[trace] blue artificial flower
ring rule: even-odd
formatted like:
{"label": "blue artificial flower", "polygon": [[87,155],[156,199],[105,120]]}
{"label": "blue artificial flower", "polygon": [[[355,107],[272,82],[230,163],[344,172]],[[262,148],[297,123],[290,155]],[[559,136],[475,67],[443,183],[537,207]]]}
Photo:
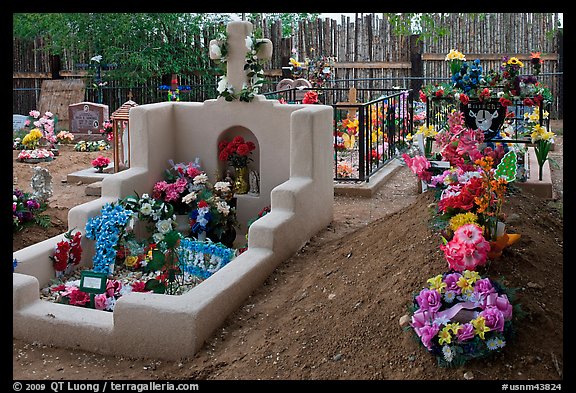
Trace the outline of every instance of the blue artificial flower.
{"label": "blue artificial flower", "polygon": [[16,267],[17,267],[18,263],[17,259],[15,258],[13,258],[13,265],[12,272],[14,272]]}

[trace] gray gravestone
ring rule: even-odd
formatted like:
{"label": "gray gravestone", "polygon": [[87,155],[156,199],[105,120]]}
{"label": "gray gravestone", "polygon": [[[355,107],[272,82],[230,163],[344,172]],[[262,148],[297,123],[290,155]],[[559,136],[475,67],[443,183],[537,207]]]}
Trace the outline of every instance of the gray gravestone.
{"label": "gray gravestone", "polygon": [[13,114],[13,131],[17,131],[25,127],[25,122],[28,118],[28,116],[16,114]]}
{"label": "gray gravestone", "polygon": [[109,110],[107,105],[88,102],[80,102],[82,103],[73,104],[68,107],[70,127],[70,132],[75,134],[75,140],[86,140],[103,139],[104,135],[99,132],[105,120],[109,120]]}

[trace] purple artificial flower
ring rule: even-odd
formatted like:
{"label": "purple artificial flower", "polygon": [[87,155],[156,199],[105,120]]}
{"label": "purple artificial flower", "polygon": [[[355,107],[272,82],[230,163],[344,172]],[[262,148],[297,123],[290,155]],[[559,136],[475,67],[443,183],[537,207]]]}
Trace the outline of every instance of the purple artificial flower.
{"label": "purple artificial flower", "polygon": [[470,323],[466,323],[462,325],[458,328],[457,334],[457,338],[459,342],[462,342],[470,340],[474,337],[474,326]]}
{"label": "purple artificial flower", "polygon": [[456,292],[457,295],[461,294],[461,289],[457,284],[458,280],[463,276],[459,273],[453,273],[446,275],[444,279],[444,283],[446,283],[446,290]]}
{"label": "purple artificial flower", "polygon": [[497,297],[494,305],[501,311],[505,320],[509,320],[512,318],[513,308],[505,294],[504,294]]}
{"label": "purple artificial flower", "polygon": [[426,348],[430,350],[432,345],[432,341],[434,337],[435,337],[439,330],[439,325],[433,324],[434,325],[426,324],[425,326],[420,329],[420,337],[422,342]]}
{"label": "purple artificial flower", "polygon": [[503,332],[504,330],[504,325],[505,319],[503,313],[495,306],[487,306],[485,310],[484,310],[478,315],[484,317],[485,321],[485,325],[492,330]]}
{"label": "purple artificial flower", "polygon": [[423,289],[420,293],[416,298],[416,300],[421,310],[428,311],[433,313],[437,312],[441,305],[442,301],[440,293],[438,291],[431,289]]}
{"label": "purple artificial flower", "polygon": [[480,295],[479,298],[484,298],[491,293],[495,293],[496,291],[493,286],[489,278],[486,278],[482,279],[478,279],[474,285],[474,292]]}

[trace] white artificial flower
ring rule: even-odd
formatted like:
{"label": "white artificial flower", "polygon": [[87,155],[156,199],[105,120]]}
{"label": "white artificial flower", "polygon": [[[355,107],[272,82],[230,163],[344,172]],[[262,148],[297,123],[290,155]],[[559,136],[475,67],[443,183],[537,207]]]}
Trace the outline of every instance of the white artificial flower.
{"label": "white artificial flower", "polygon": [[215,57],[215,59],[221,59],[222,55],[221,49],[219,45],[215,43],[211,45],[210,46],[210,51]]}
{"label": "white artificial flower", "polygon": [[204,184],[208,181],[208,178],[206,174],[204,173],[202,173],[193,178],[193,185]]}
{"label": "white artificial flower", "polygon": [[218,81],[217,91],[220,93],[224,92],[228,87],[228,80],[226,76],[224,75],[222,76],[221,77],[219,83]]}
{"label": "white artificial flower", "polygon": [[148,193],[144,193],[141,198],[144,199],[148,199],[150,198]]}
{"label": "white artificial flower", "polygon": [[90,59],[91,61],[95,61],[99,63],[102,60],[103,56],[101,55],[97,55],[95,56]]}
{"label": "white artificial flower", "polygon": [[230,184],[229,182],[219,181],[214,184],[214,189],[221,192],[229,192],[230,190]]}
{"label": "white artificial flower", "polygon": [[442,349],[443,354],[445,359],[447,362],[451,362],[453,359],[454,354],[450,346],[446,345],[444,345]]}
{"label": "white artificial flower", "polygon": [[[154,242],[157,243],[161,242],[164,238],[164,234],[157,232],[155,233],[154,233],[152,237],[153,237]],[[143,261],[142,262],[142,266],[146,266],[147,264],[147,262]]]}
{"label": "white artificial flower", "polygon": [[248,51],[251,51],[253,47],[253,42],[251,37],[249,36],[247,36],[245,40],[246,47]]}
{"label": "white artificial flower", "polygon": [[226,202],[222,201],[217,203],[217,211],[225,215],[226,216],[228,215],[230,211],[230,207]]}
{"label": "white artificial flower", "polygon": [[148,203],[143,203],[140,210],[140,213],[146,216],[150,215],[152,212],[152,206]]}
{"label": "white artificial flower", "polygon": [[187,203],[185,204],[189,204],[193,201],[196,200],[196,195],[193,191],[182,198],[182,202]]}
{"label": "white artificial flower", "polygon": [[172,230],[172,220],[168,220],[170,219],[166,220],[161,220],[156,223],[156,227],[161,234],[165,234]]}
{"label": "white artificial flower", "polygon": [[497,92],[497,94],[496,94],[498,98],[500,98],[504,96],[504,92],[500,91],[501,92]]}

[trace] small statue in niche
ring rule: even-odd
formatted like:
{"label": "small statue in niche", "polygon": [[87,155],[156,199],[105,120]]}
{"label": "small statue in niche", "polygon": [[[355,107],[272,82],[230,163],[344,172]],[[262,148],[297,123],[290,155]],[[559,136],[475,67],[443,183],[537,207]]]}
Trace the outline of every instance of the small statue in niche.
{"label": "small statue in niche", "polygon": [[248,194],[253,195],[259,195],[259,178],[258,174],[255,170],[251,170],[249,174],[249,190]]}
{"label": "small statue in niche", "polygon": [[37,166],[33,168],[33,174],[31,180],[32,195],[39,201],[46,202],[53,195],[52,186],[52,177],[48,170],[48,169]]}

